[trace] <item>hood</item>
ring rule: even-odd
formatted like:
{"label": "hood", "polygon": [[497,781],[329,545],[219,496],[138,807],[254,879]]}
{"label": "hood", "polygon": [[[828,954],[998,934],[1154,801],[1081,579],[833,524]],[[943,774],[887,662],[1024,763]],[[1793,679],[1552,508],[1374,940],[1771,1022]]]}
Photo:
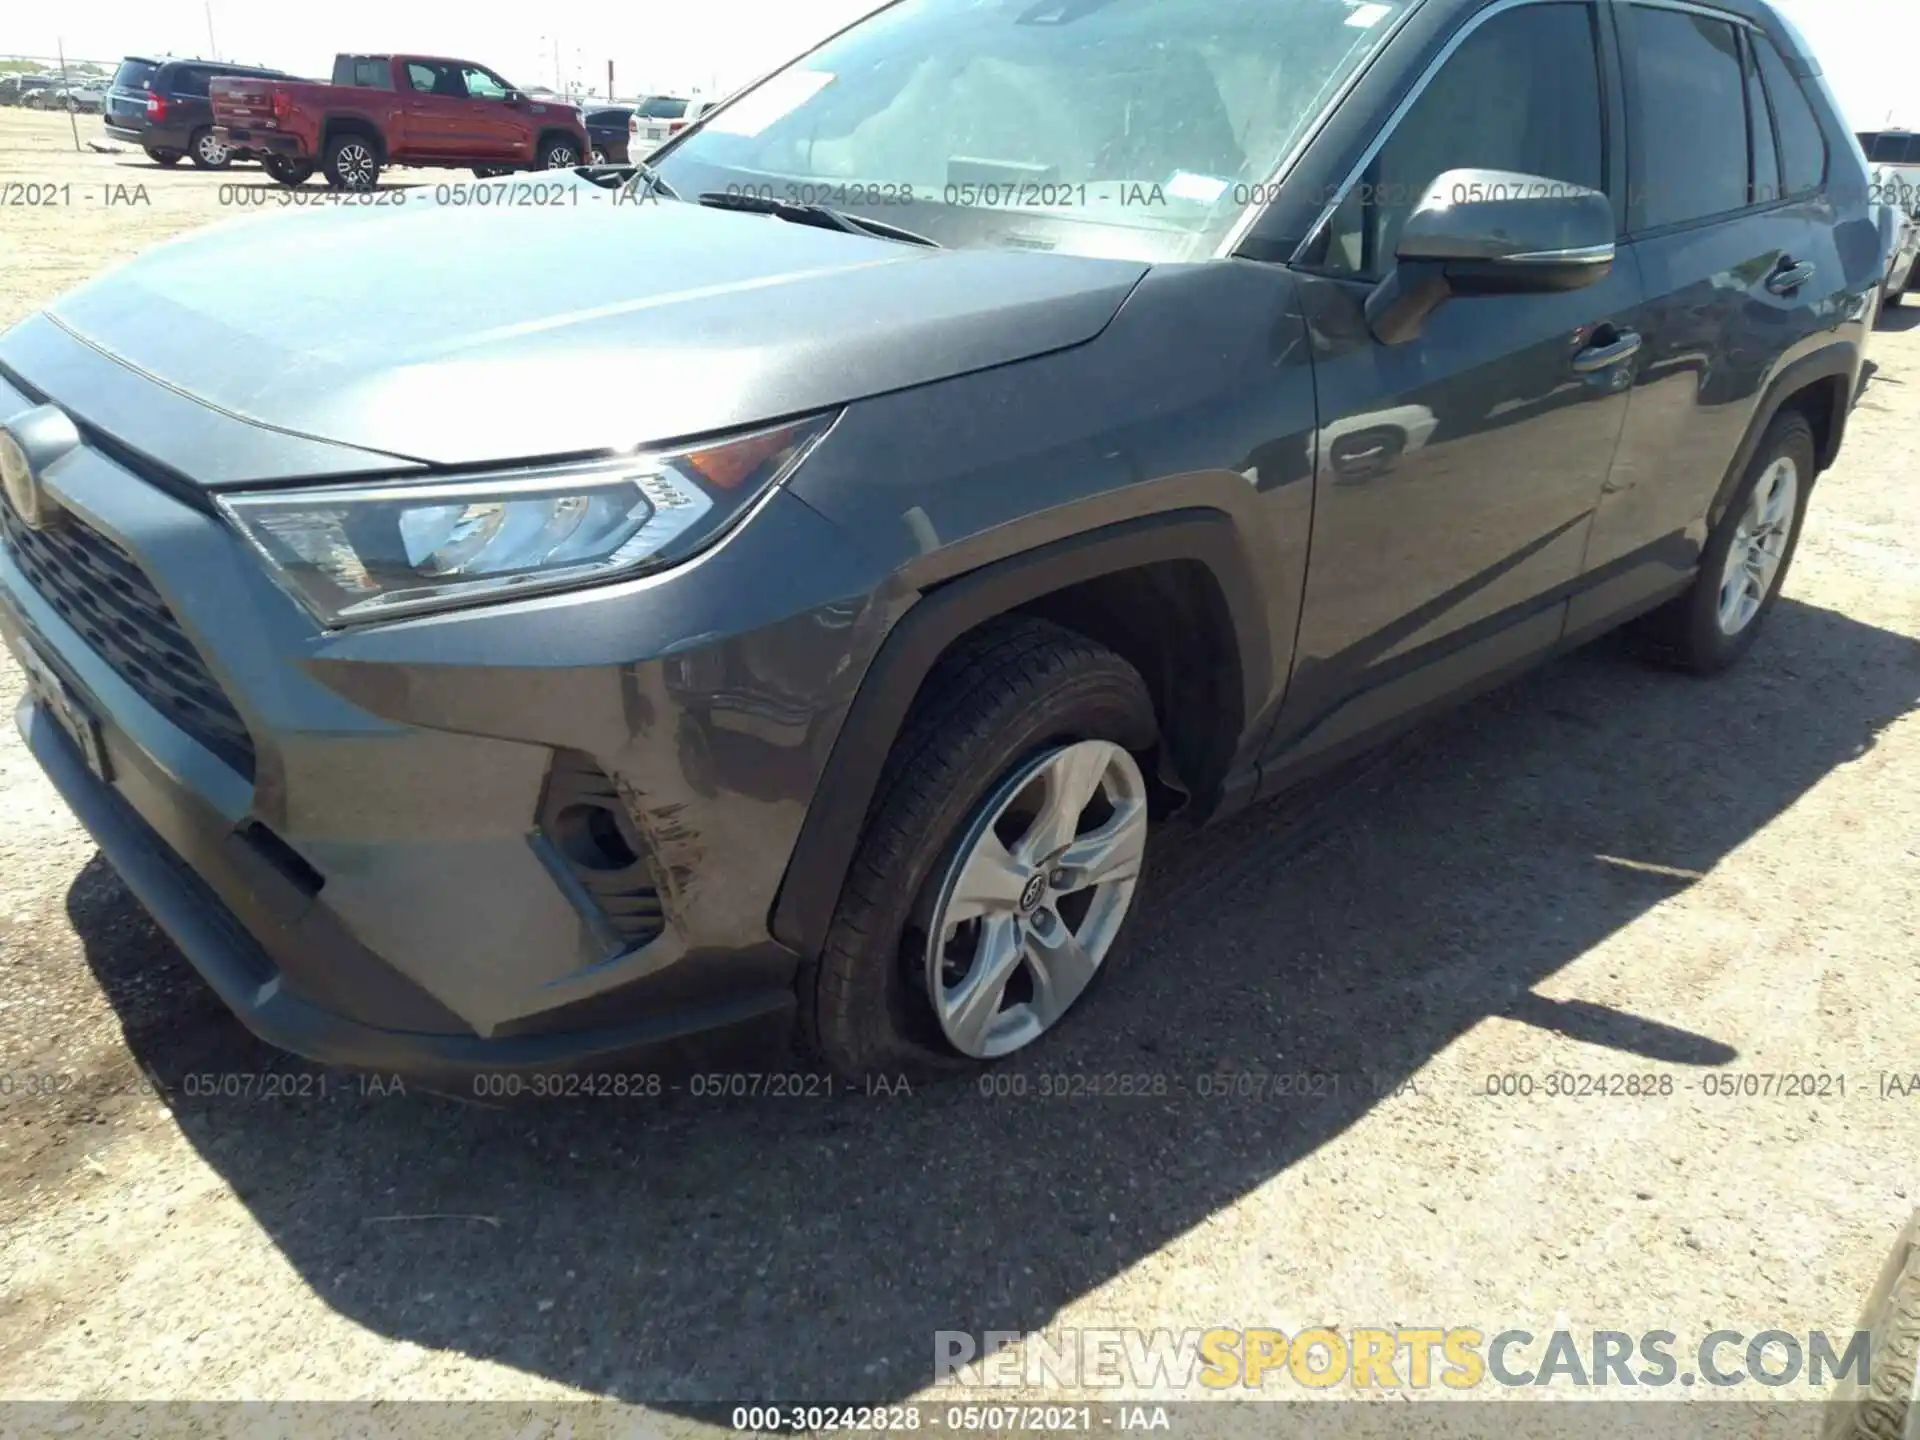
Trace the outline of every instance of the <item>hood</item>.
{"label": "hood", "polygon": [[[823,408],[1076,345],[1099,334],[1147,267],[1136,262],[1002,251],[934,250],[671,201],[617,203],[585,181],[530,178],[389,192],[393,203],[324,205],[235,221],[164,244],[55,302],[47,317],[77,340],[183,396],[284,436],[447,465],[577,453],[696,436]],[[0,342],[0,354],[32,381],[31,361]],[[116,415],[88,417],[118,435]],[[486,190],[495,200],[459,204]]]}

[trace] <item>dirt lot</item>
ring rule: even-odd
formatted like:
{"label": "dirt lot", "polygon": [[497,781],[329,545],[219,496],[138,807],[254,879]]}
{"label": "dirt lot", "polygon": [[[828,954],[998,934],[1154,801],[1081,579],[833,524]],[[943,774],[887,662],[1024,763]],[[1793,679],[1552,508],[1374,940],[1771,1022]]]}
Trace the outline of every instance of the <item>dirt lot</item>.
{"label": "dirt lot", "polygon": [[[1022,1076],[1028,1097],[989,1099],[968,1085],[906,1096],[719,1102],[688,1097],[506,1112],[419,1095],[372,1095],[346,1075],[299,1099],[208,1098],[196,1076],[306,1070],[252,1042],[143,916],[5,726],[0,752],[0,1387],[10,1398],[354,1398],[902,1399],[930,1386],[935,1330],[1392,1324],[1550,1330],[1849,1331],[1895,1231],[1915,1205],[1920,1096],[1887,1095],[1884,1075],[1919,1072],[1920,954],[1920,545],[1913,528],[1920,426],[1920,329],[1899,314],[1875,336],[1876,365],[1840,466],[1821,481],[1786,597],[1749,664],[1715,683],[1656,673],[1603,644],[1433,725],[1322,809],[1262,809],[1209,834],[1160,836],[1125,960]],[[0,211],[0,327],[150,243],[229,215],[220,187],[261,181],[72,151],[64,118],[0,109],[0,184],[71,188],[41,205],[17,191]],[[1489,1076],[1654,1076],[1651,1096],[1489,1098]],[[1148,1076],[1148,1097],[1037,1099],[1044,1075]],[[1744,1075],[1844,1076],[1845,1093],[1810,1099],[1738,1093]],[[1220,1099],[1220,1076],[1298,1075],[1315,1094]],[[11,714],[21,677],[0,661],[0,708]]]}

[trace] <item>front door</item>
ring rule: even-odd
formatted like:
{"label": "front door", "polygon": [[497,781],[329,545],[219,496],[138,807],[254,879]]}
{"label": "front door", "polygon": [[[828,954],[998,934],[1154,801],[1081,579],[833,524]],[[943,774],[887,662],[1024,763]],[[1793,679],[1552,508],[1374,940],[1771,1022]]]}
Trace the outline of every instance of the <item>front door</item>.
{"label": "front door", "polygon": [[511,89],[501,78],[482,67],[469,65],[462,68],[462,79],[469,98],[469,112],[474,142],[480,148],[473,152],[476,157],[503,162],[526,161],[532,155],[527,120],[518,103],[510,99]]}
{"label": "front door", "polygon": [[[1641,297],[1635,270],[1622,263],[1591,287],[1567,293],[1452,298],[1430,316],[1420,336],[1393,346],[1372,338],[1361,307],[1370,289],[1391,267],[1401,226],[1437,176],[1453,168],[1490,167],[1565,181],[1617,195],[1624,162],[1608,150],[1610,94],[1594,5],[1538,2],[1496,12],[1472,29],[1385,138],[1308,253],[1315,275],[1302,277],[1303,302],[1316,345],[1318,460],[1309,570],[1292,684],[1268,751],[1306,759],[1556,643],[1625,416],[1636,353],[1629,320]],[[1291,767],[1275,765],[1268,781],[1277,788]]]}

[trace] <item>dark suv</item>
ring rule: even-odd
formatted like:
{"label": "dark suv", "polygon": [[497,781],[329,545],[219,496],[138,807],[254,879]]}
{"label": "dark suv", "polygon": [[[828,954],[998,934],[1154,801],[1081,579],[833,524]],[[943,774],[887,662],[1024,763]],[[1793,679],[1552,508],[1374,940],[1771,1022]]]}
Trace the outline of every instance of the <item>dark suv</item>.
{"label": "dark suv", "polygon": [[236,159],[255,159],[254,151],[230,147],[215,131],[209,89],[211,79],[233,76],[286,78],[283,71],[206,61],[130,56],[123,60],[112,80],[103,111],[105,129],[111,137],[141,147],[150,158],[162,165],[175,165],[184,157],[200,168],[225,169]]}
{"label": "dark suv", "polygon": [[1715,673],[1753,647],[1778,596],[1812,491],[1842,445],[1884,264],[1863,162],[1803,44],[1761,0],[1375,0],[928,0],[880,11],[711,113],[610,194],[585,170],[555,177],[562,204],[296,210],[174,241],[77,291],[0,337],[1,626],[32,680],[18,716],[29,746],[131,887],[244,1022],[275,1043],[326,1060],[439,1073],[639,1063],[699,1034],[776,1030],[846,1071],[970,1064],[1018,1051],[1059,1021],[1110,957],[1135,899],[1150,816],[1217,817],[1276,794],[1418,717],[1626,622],[1669,665]]}

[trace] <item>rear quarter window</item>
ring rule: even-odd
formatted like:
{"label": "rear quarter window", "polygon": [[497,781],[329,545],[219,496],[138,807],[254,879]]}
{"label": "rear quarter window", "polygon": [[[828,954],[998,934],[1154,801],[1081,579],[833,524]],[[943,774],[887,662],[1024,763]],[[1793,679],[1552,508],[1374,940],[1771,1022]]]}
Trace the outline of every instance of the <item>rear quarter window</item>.
{"label": "rear quarter window", "polygon": [[1801,86],[1774,45],[1764,35],[1752,35],[1752,42],[1773,108],[1779,135],[1779,147],[1787,194],[1793,195],[1819,189],[1827,180],[1827,144],[1818,119]]}

